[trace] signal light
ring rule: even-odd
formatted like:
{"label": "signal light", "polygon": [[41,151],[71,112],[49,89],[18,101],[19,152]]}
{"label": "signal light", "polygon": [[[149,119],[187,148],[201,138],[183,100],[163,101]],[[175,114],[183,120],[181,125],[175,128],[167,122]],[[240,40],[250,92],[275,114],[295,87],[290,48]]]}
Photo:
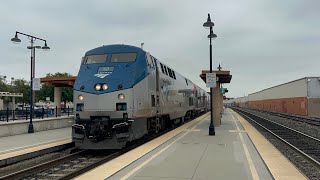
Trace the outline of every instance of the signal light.
{"label": "signal light", "polygon": [[228,89],[226,88],[220,88],[220,94],[224,94],[228,92]]}

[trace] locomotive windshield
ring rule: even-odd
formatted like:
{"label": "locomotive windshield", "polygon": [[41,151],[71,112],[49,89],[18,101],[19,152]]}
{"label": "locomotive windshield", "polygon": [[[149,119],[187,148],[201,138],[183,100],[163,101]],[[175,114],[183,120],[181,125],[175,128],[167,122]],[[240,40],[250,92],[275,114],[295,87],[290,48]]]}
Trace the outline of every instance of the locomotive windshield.
{"label": "locomotive windshield", "polygon": [[92,55],[84,57],[83,65],[84,64],[96,64],[105,63],[107,58],[107,54],[102,54],[104,55]]}
{"label": "locomotive windshield", "polygon": [[137,53],[114,53],[116,54],[112,54],[111,61],[112,62],[134,62],[136,61]]}

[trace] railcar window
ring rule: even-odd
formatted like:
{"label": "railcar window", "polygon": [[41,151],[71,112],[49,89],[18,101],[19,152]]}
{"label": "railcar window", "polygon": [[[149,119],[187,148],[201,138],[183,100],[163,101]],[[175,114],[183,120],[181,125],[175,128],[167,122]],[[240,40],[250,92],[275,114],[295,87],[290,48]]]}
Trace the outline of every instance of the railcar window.
{"label": "railcar window", "polygon": [[193,106],[193,98],[191,97],[189,97],[189,106]]}
{"label": "railcar window", "polygon": [[135,62],[137,57],[137,53],[115,53],[117,54],[112,54],[111,58],[111,62],[121,62],[119,63],[126,62]]}
{"label": "railcar window", "polygon": [[105,63],[107,58],[107,54],[102,54],[104,55],[95,55],[85,56],[83,62],[83,64],[94,64]]}
{"label": "railcar window", "polygon": [[161,62],[160,64],[163,74],[165,74],[163,65],[162,64]]}

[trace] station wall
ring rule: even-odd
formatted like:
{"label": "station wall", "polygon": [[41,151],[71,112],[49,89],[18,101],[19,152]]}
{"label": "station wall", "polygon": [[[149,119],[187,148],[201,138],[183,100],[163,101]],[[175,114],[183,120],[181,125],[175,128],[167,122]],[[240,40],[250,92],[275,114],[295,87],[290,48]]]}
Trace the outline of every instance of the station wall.
{"label": "station wall", "polygon": [[245,107],[255,109],[280,112],[299,115],[306,116],[320,117],[320,77],[306,77],[300,79],[269,88],[255,93],[249,94],[248,97],[240,97],[235,99],[236,106],[241,107]]}
{"label": "station wall", "polygon": [[260,110],[273,111],[286,113],[299,115],[306,116],[308,115],[308,112],[307,107],[308,101],[306,97],[299,97],[295,98],[289,98],[273,99],[254,101],[249,101],[249,108],[258,109]]}
{"label": "station wall", "polygon": [[263,90],[255,93],[249,94],[249,101],[253,101],[271,99],[279,99],[286,98],[303,97],[307,97],[308,91],[307,81],[306,78],[301,78],[303,79],[300,79],[283,84],[266,89]]}

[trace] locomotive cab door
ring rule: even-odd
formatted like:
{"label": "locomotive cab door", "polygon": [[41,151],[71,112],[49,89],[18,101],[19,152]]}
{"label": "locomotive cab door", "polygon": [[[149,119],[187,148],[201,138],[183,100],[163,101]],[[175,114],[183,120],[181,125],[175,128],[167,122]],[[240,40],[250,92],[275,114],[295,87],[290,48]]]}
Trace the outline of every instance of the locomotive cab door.
{"label": "locomotive cab door", "polygon": [[161,115],[160,108],[160,77],[158,64],[157,59],[153,58],[152,58],[156,67],[156,94],[155,98],[156,96],[156,100],[155,105],[156,103],[157,117],[160,113]]}
{"label": "locomotive cab door", "polygon": [[159,106],[160,108],[159,99],[159,72],[157,62],[157,60],[147,52],[146,55],[149,66],[153,68],[151,69],[155,69],[155,71],[153,71],[151,76],[152,78],[152,82],[150,85],[149,90],[151,97],[150,99],[151,101],[152,116],[157,117],[160,113],[160,111]]}
{"label": "locomotive cab door", "polygon": [[161,119],[161,115],[160,100],[160,76],[158,63],[156,58],[152,58],[156,67],[156,99],[155,98],[156,112],[155,123],[156,128],[155,132],[158,133],[160,129],[164,129],[165,127],[165,121],[162,117]]}

